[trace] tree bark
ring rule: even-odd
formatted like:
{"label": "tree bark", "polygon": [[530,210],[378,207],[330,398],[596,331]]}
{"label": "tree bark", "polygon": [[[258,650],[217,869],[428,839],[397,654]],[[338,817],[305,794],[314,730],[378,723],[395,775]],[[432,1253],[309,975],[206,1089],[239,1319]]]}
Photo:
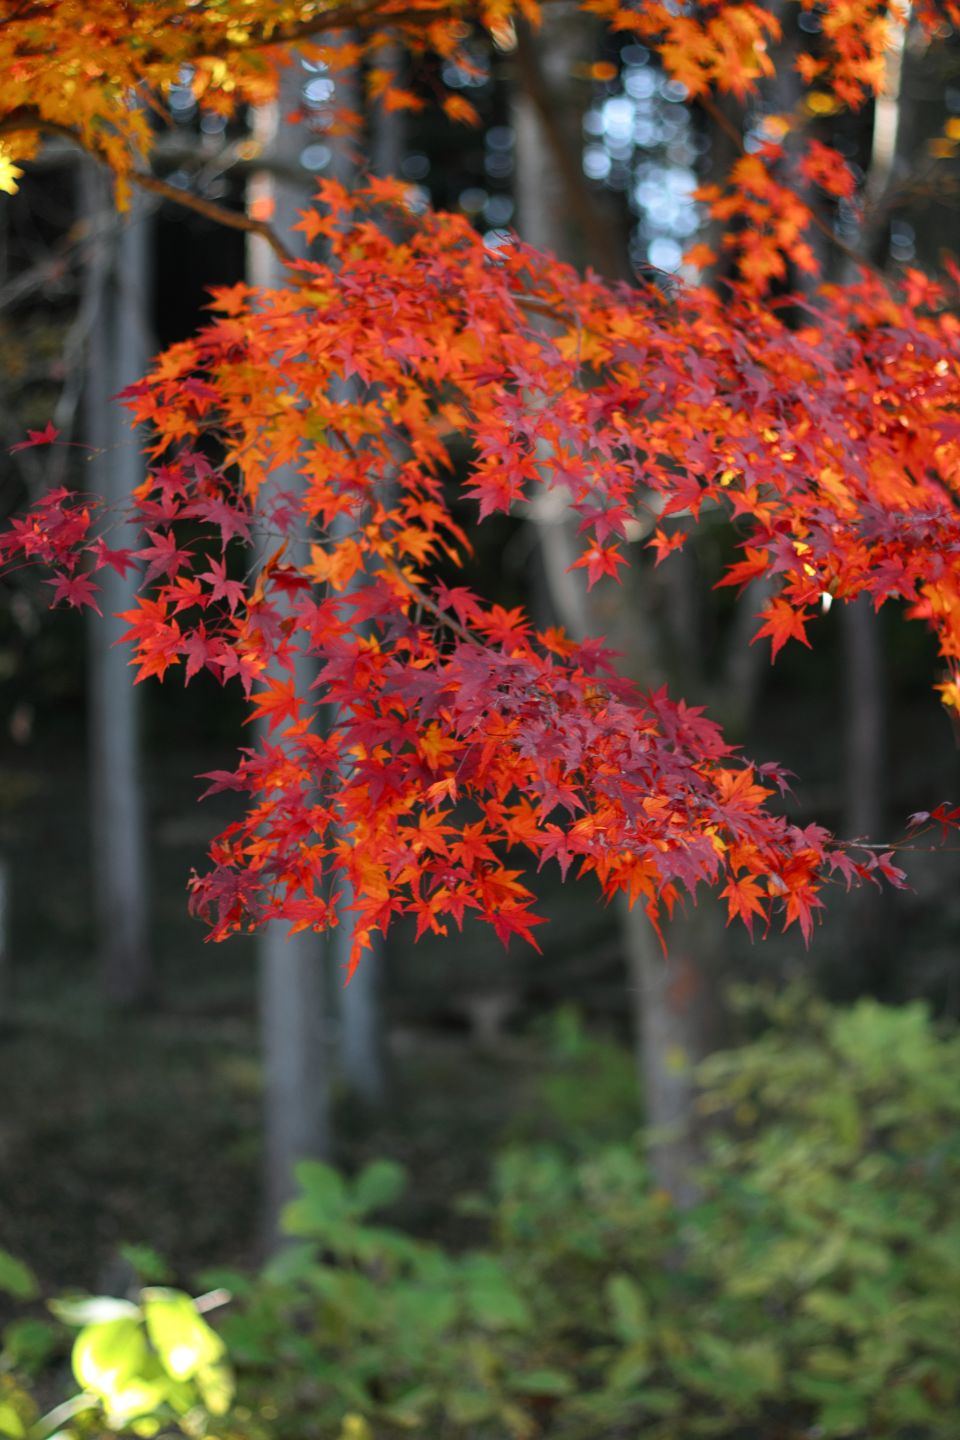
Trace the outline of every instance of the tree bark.
{"label": "tree bark", "polygon": [[[301,1158],[329,1159],[332,1146],[331,1093],[326,1024],[325,946],[317,935],[309,930],[290,937],[286,923],[272,920],[257,933],[260,1040],[264,1079],[263,1225],[267,1245],[279,1240],[281,1211],[295,1190],[294,1166]],[[263,154],[285,173],[297,173],[304,138],[297,126],[285,123],[282,116],[300,107],[305,76],[297,55],[283,71],[279,99],[256,113],[254,132]],[[276,171],[263,171],[250,178],[249,201],[273,201],[272,223],[291,247],[302,247],[302,233],[290,229],[309,202],[309,181],[305,171],[303,186],[281,179]],[[275,254],[260,237],[251,237],[248,249],[248,274],[251,285],[266,287],[282,286],[286,277]],[[306,696],[315,677],[315,666],[303,655],[296,663],[296,690]],[[293,492],[303,484],[294,464],[276,473],[271,484]]]}
{"label": "tree bark", "polygon": [[[622,940],[632,998],[637,1065],[655,1183],[685,1207],[695,1198],[694,1173],[700,1155],[693,1108],[695,1066],[708,1051],[719,1009],[717,952],[723,941],[723,929],[714,913],[692,908],[664,921],[668,953],[666,957],[642,906],[622,907]],[[588,260],[614,274],[621,268],[613,232],[608,228],[602,245],[597,236],[605,227],[581,172],[581,117],[568,83],[572,71],[592,59],[590,22],[571,7],[559,6],[546,15],[534,47],[521,48],[515,109],[518,217],[524,239],[569,261]],[[620,585],[600,583],[588,595],[580,571],[569,570],[580,549],[563,491],[549,489],[530,506],[540,542],[548,585],[558,617],[572,636],[600,635],[622,655],[622,669],[641,685],[651,688],[676,671],[681,654],[686,672],[700,659],[693,613],[696,604],[688,560],[673,567],[664,612],[667,630],[675,629],[671,641],[653,619],[654,599],[648,575],[635,563]],[[560,165],[559,146],[567,146],[568,163]],[[685,627],[677,643],[676,623]]]}
{"label": "tree bark", "polygon": [[[387,1094],[387,1062],[384,1013],[385,957],[383,938],[375,936],[348,984],[338,984],[339,1025],[339,1072],[346,1089],[370,1110],[382,1108]],[[370,168],[378,177],[397,174],[402,159],[404,128],[402,115],[385,111],[382,105],[378,105],[372,119]],[[331,936],[335,975],[339,977],[346,973],[353,936],[349,913],[345,911],[341,923]],[[394,71],[400,63],[400,52],[392,47],[380,57],[381,68]],[[341,181],[349,184],[349,162],[340,156]]]}
{"label": "tree bark", "polygon": [[265,1240],[269,1246],[280,1238],[280,1219],[283,1207],[294,1193],[294,1166],[301,1158],[329,1159],[332,1147],[329,1070],[326,1042],[323,950],[317,936],[308,931],[288,938],[283,922],[271,922],[258,937],[259,1005],[260,1039],[264,1073],[263,1207]]}
{"label": "tree bark", "polygon": [[[365,953],[348,984],[339,984],[339,1068],[346,1090],[370,1109],[378,1109],[384,1104],[387,1086],[387,1070],[384,1037],[383,1009],[384,956],[382,942],[375,941]],[[340,924],[333,934],[331,946],[335,963],[335,974],[339,977],[345,973],[353,938],[352,926]]]}
{"label": "tree bark", "polygon": [[590,265],[612,278],[629,278],[630,272],[624,235],[618,233],[614,213],[601,204],[587,181],[582,166],[582,118],[588,93],[586,83],[574,79],[595,45],[596,23],[574,4],[559,0],[544,16],[535,36],[525,21],[518,22],[515,61],[516,84],[513,105],[517,168],[515,189],[520,233],[527,242],[581,267]]}
{"label": "tree bark", "polygon": [[[955,84],[960,44],[955,32],[944,38],[930,39],[915,21],[908,29],[899,70],[900,95],[885,97],[890,118],[886,127],[887,151],[872,158],[878,173],[871,189],[876,197],[867,212],[868,241],[874,258],[882,265],[895,261],[933,272],[941,266],[944,252],[951,253],[956,249],[957,210],[960,206],[960,161],[944,139],[944,123],[950,116],[946,91]],[[889,154],[889,131],[896,126],[892,160]]]}
{"label": "tree bark", "polygon": [[665,954],[642,907],[622,905],[623,929],[633,1007],[638,1076],[648,1129],[649,1152],[654,1180],[682,1209],[690,1206],[698,1194],[694,1176],[701,1157],[702,1136],[695,1109],[697,1063],[721,1042],[722,1020],[716,992],[718,977],[711,964],[718,950],[717,937],[723,926],[714,897],[701,895],[695,905],[688,899],[665,925],[668,950]]}
{"label": "tree bark", "polygon": [[[96,940],[104,994],[109,1004],[119,1007],[141,1006],[151,999],[155,982],[149,947],[145,818],[139,732],[139,688],[131,685],[127,652],[116,644],[126,627],[117,614],[134,607],[137,574],[131,570],[125,578],[107,566],[96,573],[103,619],[94,614],[88,627],[90,800]],[[111,397],[145,373],[149,358],[149,227],[145,205],[136,201],[92,254],[87,266],[85,303],[91,327],[87,343],[84,405],[86,437],[98,452],[92,460],[98,488],[106,503],[121,515],[133,489],[144,480],[145,467],[137,437],[130,431],[124,410]],[[84,166],[85,207],[92,221],[110,205],[103,176]],[[121,522],[110,531],[112,548],[137,548],[135,529]]]}

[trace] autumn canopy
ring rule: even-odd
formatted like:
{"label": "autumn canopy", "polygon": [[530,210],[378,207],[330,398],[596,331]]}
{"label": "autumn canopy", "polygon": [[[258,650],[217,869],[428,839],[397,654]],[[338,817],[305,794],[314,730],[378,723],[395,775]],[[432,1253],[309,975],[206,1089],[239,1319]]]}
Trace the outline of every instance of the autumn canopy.
{"label": "autumn canopy", "polygon": [[[213,293],[210,320],[194,338],[163,353],[123,400],[149,438],[151,477],[129,500],[143,539],[137,550],[110,548],[111,516],[93,495],[62,488],[41,497],[0,539],[3,560],[45,566],[55,601],[97,608],[99,569],[141,567],[139,603],[126,617],[138,677],[200,674],[243,687],[269,736],[209,783],[245,793],[248,813],[215,841],[191,900],[219,937],[271,917],[325,930],[348,903],[357,916],[355,955],[398,914],[414,914],[419,933],[479,916],[507,940],[539,923],[522,876],[525,856],[596,875],[606,896],[624,891],[657,919],[701,883],[720,888],[732,919],[811,927],[827,880],[902,879],[888,852],[792,825],[775,809],[784,776],[733,751],[711,719],[668,694],[635,692],[600,645],[545,631],[450,580],[471,542],[454,518],[469,497],[477,518],[523,507],[545,487],[563,487],[578,520],[587,583],[615,576],[638,535],[665,557],[706,511],[730,516],[741,548],[723,584],[773,576],[776,590],[756,624],[775,656],[790,638],[808,644],[824,599],[898,600],[936,632],[945,672],[937,684],[945,705],[960,711],[960,342],[954,272],[949,291],[912,271],[899,289],[848,258],[827,285],[819,275],[827,236],[817,197],[852,195],[855,182],[841,154],[807,132],[813,105],[769,120],[764,144],[736,158],[727,181],[700,192],[714,217],[717,255],[698,245],[684,282],[608,285],[514,241],[492,252],[463,217],[414,213],[404,183],[369,179],[350,191],[326,181],[298,227],[324,258],[290,261],[284,287],[264,292],[242,284]],[[379,63],[388,45],[458,57],[473,26],[507,46],[516,14],[536,24],[536,4],[324,3],[22,0],[0,22],[0,187],[14,187],[46,132],[65,133],[113,169],[122,206],[132,184],[158,189],[146,159],[166,90],[188,70],[200,104],[224,111],[270,99],[287,44],[335,70],[365,60],[369,86],[394,106],[440,103],[468,122],[462,96],[408,94]],[[589,3],[584,7],[641,39],[708,114],[770,78],[778,21],[762,4]],[[894,6],[825,0],[817,50],[795,58],[802,91],[855,110],[881,88]],[[723,254],[723,283],[693,283]],[[311,659],[316,682],[304,688],[298,656]],[[918,18],[933,28],[944,11],[929,4]],[[56,442],[51,429],[24,443]]]}

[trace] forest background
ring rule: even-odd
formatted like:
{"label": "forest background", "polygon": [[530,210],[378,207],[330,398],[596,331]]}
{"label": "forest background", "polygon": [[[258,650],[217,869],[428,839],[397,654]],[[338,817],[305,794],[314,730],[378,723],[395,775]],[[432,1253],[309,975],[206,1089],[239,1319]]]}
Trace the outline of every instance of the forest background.
{"label": "forest background", "polygon": [[[795,931],[750,943],[708,899],[673,923],[668,956],[589,889],[545,872],[531,880],[547,916],[540,955],[468,928],[462,939],[396,928],[343,989],[343,943],[268,931],[211,947],[186,909],[185,879],[234,810],[222,795],[196,808],[197,776],[229,764],[246,706],[216,686],[132,686],[108,623],[48,608],[42,580],[17,571],[3,582],[2,847],[0,1240],[36,1272],[41,1290],[137,1292],[138,1278],[195,1288],[200,1272],[218,1271],[235,1294],[279,1227],[295,1157],[322,1157],[352,1176],[374,1158],[402,1163],[410,1177],[402,1199],[394,1170],[367,1171],[398,1228],[469,1258],[491,1232],[526,1254],[547,1194],[567,1206],[557,1230],[577,1233],[597,1181],[634,1199],[623,1233],[648,1243],[650,1213],[673,1217],[641,1256],[611,1239],[615,1221],[518,1282],[573,1307],[594,1287],[607,1297],[605,1340],[555,1336],[502,1281],[450,1272],[448,1289],[466,1286],[494,1358],[460,1355],[462,1316],[445,1339],[450,1369],[474,1367],[470,1382],[419,1375],[424,1359],[396,1358],[400,1320],[364,1373],[352,1374],[333,1334],[314,1339],[338,1377],[314,1377],[322,1398],[304,1401],[296,1376],[240,1409],[297,1429],[311,1403],[327,1427],[438,1425],[442,1434],[615,1433],[639,1416],[676,1434],[842,1434],[951,1435],[957,1420],[957,1365],[937,1352],[939,1290],[912,1254],[906,1279],[876,1247],[921,1244],[917,1236],[846,1237],[829,1305],[788,1302],[838,1333],[791,1335],[784,1356],[764,1350],[762,1315],[730,1319],[729,1273],[703,1275],[684,1224],[710,1233],[700,1205],[730,1188],[700,1170],[711,1149],[709,1111],[738,1115],[741,1174],[818,1247],[841,1234],[857,1197],[825,1199],[855,1153],[858,1182],[894,1157],[895,1180],[938,1213],[956,1157],[954,1101],[938,1082],[956,1071],[958,905],[951,852],[904,851],[911,889],[833,895],[809,950]],[[211,286],[276,282],[278,260],[261,238],[204,216],[202,202],[286,227],[323,177],[356,184],[358,161],[408,182],[413,203],[463,213],[495,251],[513,225],[528,242],[614,277],[693,275],[683,257],[714,225],[696,189],[723,176],[737,134],[750,152],[769,116],[807,103],[811,123],[850,160],[864,206],[817,193],[825,268],[860,250],[895,281],[909,266],[936,273],[955,248],[960,129],[960,53],[953,28],[908,26],[878,101],[852,113],[774,88],[714,113],[693,105],[639,40],[558,4],[537,33],[522,25],[465,39],[464,62],[390,49],[384,68],[413,93],[410,108],[384,104],[363,60],[331,77],[313,60],[286,70],[281,104],[228,117],[198,108],[186,75],[169,93],[151,159],[166,185],[202,201],[191,209],[149,191],[118,217],[107,185],[67,138],[51,136],[3,207],[0,328],[5,506],[64,481],[122,496],[143,479],[135,439],[106,404],[158,351],[196,331]],[[800,777],[791,817],[882,841],[956,789],[957,749],[951,724],[930,685],[938,664],[933,639],[889,609],[838,605],[818,619],[812,651],[789,645],[772,669],[765,643],[748,645],[768,595],[756,581],[744,600],[713,587],[732,557],[731,527],[717,519],[655,569],[651,551],[633,544],[626,598],[603,585],[591,598],[570,576],[568,518],[533,507],[474,526],[466,580],[505,608],[523,604],[541,625],[609,635],[642,680],[711,707],[750,755],[775,758]],[[312,1171],[316,1212],[286,1222],[340,1264],[385,1274],[421,1263],[323,1230],[343,1196],[327,1171]],[[679,1359],[660,1285],[684,1245],[702,1337]],[[790,1133],[825,1211],[791,1215],[803,1187],[788,1167],[758,1182],[766,1105],[771,1134]],[[11,1367],[46,1376],[64,1356],[64,1341],[38,1321],[14,1334]],[[784,13],[788,49],[816,51],[817,10]],[[50,420],[82,448],[10,449]],[[360,147],[336,133],[338,103],[364,110]],[[885,1307],[906,1316],[887,1359],[876,1359]],[[770,1255],[787,1241],[765,1213],[754,1247]],[[822,1114],[803,1110],[811,1073],[827,1079]],[[735,1056],[715,1063],[699,1102],[697,1063],[714,1050]],[[263,1370],[248,1328],[237,1364]],[[449,98],[469,100],[480,120],[468,129]],[[899,1297],[870,1298],[867,1275]],[[273,1274],[274,1295],[304,1277]],[[806,1375],[794,1395],[784,1371]],[[885,1103],[890,1128],[869,1119]]]}

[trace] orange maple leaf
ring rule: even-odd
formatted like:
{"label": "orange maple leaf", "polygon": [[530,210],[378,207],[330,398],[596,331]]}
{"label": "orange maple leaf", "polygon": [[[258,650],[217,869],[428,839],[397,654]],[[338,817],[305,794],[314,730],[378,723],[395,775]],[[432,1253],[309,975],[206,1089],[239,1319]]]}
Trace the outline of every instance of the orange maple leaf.
{"label": "orange maple leaf", "polygon": [[772,638],[772,660],[775,660],[779,652],[790,638],[794,638],[810,649],[810,643],[806,635],[805,626],[811,617],[804,607],[797,611],[787,600],[776,596],[761,613],[764,623],[751,640],[751,645],[762,637],[768,635]]}

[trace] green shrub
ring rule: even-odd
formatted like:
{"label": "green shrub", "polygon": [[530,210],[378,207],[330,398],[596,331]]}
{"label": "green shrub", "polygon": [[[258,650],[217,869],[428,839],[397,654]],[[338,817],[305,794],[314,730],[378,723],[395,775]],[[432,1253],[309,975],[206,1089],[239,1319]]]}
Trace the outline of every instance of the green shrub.
{"label": "green shrub", "polygon": [[548,1015],[536,1028],[536,1039],[544,1057],[533,1085],[528,1086],[507,1133],[512,1143],[549,1140],[565,1152],[575,1154],[595,1152],[599,1144],[621,1142],[639,1128],[640,1118],[637,1095],[638,1069],[632,1054],[626,1049],[588,1031],[579,1012],[573,1005],[563,1005]]}
{"label": "green shrub", "polygon": [[[958,1440],[960,1425],[960,1038],[938,1032],[921,1006],[890,1009],[868,1002],[838,1010],[790,995],[769,1004],[766,1030],[739,1050],[716,1055],[703,1067],[701,1104],[715,1124],[696,1207],[682,1215],[651,1185],[642,1144],[516,1145],[498,1157],[489,1194],[470,1201],[483,1245],[459,1255],[374,1223],[370,1216],[396,1199],[404,1182],[399,1167],[379,1161],[349,1181],[322,1164],[300,1166],[300,1194],[284,1216],[290,1242],[256,1275],[218,1273],[205,1279],[233,1293],[213,1332],[186,1295],[150,1288],[120,1313],[92,1311],[74,1346],[74,1370],[85,1392],[58,1420],[60,1437],[162,1428],[227,1440],[390,1440],[410,1434],[437,1440],[598,1440],[640,1436],[647,1440]],[[0,1402],[0,1436],[24,1440],[50,1432],[12,1376],[16,1345],[8,1345]],[[231,1380],[221,1345],[229,1356],[237,1392],[228,1408]],[[63,1319],[84,1321],[84,1311],[59,1309]]]}

